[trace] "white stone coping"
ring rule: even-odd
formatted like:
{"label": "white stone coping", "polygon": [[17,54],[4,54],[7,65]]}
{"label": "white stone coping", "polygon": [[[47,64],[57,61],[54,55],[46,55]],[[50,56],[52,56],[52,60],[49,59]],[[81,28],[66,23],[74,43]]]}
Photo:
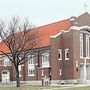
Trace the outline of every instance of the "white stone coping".
{"label": "white stone coping", "polygon": [[53,36],[51,36],[51,38],[55,38],[62,34],[63,33],[69,32],[70,31],[61,30],[59,33]]}
{"label": "white stone coping", "polygon": [[75,26],[71,26],[69,30],[73,29],[77,30],[88,29],[90,30],[90,27],[88,26],[80,26],[82,27]]}
{"label": "white stone coping", "polygon": [[82,26],[80,27],[76,26],[72,26],[68,29],[70,30],[64,31],[66,30],[62,30],[57,34],[56,35],[49,37],[51,38],[55,38],[62,34],[63,33],[69,32],[71,30],[79,30],[86,29],[90,30],[90,27],[88,26]]}

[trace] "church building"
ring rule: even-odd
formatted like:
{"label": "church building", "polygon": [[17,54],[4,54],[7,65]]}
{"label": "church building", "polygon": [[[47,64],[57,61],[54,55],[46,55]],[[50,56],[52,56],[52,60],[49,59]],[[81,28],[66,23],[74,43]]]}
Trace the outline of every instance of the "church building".
{"label": "church building", "polygon": [[[90,79],[90,14],[87,12],[77,17],[73,16],[73,17],[60,21],[46,25],[38,27],[37,27],[39,32],[42,36],[42,38],[38,48],[34,49],[38,55],[37,57],[34,57],[29,60],[24,64],[19,66],[20,78],[21,81],[39,81],[43,79],[41,78],[48,77],[51,81],[52,83],[56,82],[57,83],[63,81],[66,83],[78,82],[88,82]],[[2,59],[1,57],[0,62],[0,81],[2,82],[6,82],[15,81],[16,77],[14,68],[11,62],[5,57]],[[5,48],[0,46],[0,49],[2,49],[7,52]]]}

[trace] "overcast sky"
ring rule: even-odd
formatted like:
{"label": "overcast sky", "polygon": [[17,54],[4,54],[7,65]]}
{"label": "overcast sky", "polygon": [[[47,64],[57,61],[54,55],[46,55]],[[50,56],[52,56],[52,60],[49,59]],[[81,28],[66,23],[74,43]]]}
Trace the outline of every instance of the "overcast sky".
{"label": "overcast sky", "polygon": [[[84,4],[85,0],[0,0],[0,18],[4,17],[4,18],[8,17],[6,18],[10,17],[9,18],[14,16],[18,16],[23,18],[24,17],[29,17],[31,19],[32,23],[39,26],[54,22],[69,18],[69,17],[74,16],[78,16],[85,12]],[[87,6],[87,11],[90,12],[90,0],[86,0],[87,4],[88,8]]]}

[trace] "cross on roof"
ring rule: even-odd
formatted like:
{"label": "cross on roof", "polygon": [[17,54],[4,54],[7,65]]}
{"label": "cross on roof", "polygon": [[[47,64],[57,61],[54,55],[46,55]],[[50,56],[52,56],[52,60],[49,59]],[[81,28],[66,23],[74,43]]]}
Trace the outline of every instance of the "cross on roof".
{"label": "cross on roof", "polygon": [[86,1],[87,0],[85,0],[84,5],[84,9],[86,13],[87,10],[87,6],[88,8]]}

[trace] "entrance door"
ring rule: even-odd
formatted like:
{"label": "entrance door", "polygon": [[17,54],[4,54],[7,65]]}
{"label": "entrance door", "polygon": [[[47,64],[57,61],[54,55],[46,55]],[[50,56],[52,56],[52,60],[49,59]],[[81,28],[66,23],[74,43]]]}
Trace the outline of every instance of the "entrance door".
{"label": "entrance door", "polygon": [[90,65],[86,65],[86,71],[87,75],[86,76],[87,80],[90,80]]}
{"label": "entrance door", "polygon": [[2,73],[2,81],[3,83],[7,83],[10,82],[10,74],[8,70],[3,70]]}
{"label": "entrance door", "polygon": [[80,65],[80,79],[83,80],[84,78],[84,65]]}

